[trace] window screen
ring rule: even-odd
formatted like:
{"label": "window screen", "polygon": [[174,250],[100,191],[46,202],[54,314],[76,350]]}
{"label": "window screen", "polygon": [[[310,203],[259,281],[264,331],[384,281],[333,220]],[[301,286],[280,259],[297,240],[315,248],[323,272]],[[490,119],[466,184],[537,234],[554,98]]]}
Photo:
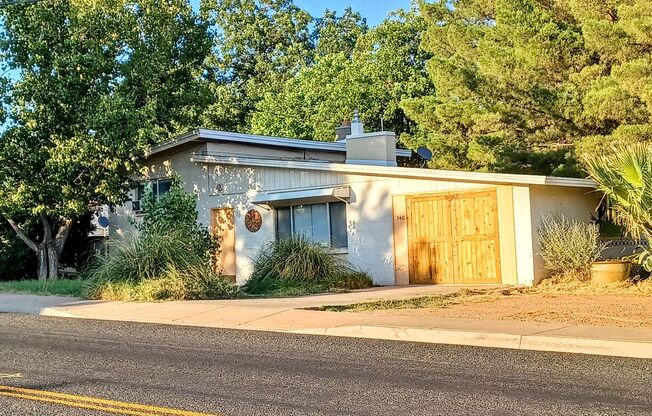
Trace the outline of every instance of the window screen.
{"label": "window screen", "polygon": [[158,196],[161,196],[169,192],[172,186],[172,180],[170,179],[165,179],[161,180],[158,180]]}

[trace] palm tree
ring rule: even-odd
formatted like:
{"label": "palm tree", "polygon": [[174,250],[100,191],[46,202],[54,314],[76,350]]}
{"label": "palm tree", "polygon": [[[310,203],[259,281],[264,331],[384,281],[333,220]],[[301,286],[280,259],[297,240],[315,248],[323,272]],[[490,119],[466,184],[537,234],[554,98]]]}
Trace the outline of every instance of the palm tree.
{"label": "palm tree", "polygon": [[[609,154],[601,156],[587,157],[584,161],[590,176],[598,185],[598,189],[604,193],[614,220],[618,224],[622,225],[627,233],[633,238],[643,238],[649,242],[652,235],[652,144],[638,143],[622,147],[613,147]],[[652,254],[647,248],[637,259],[648,271],[652,271]]]}

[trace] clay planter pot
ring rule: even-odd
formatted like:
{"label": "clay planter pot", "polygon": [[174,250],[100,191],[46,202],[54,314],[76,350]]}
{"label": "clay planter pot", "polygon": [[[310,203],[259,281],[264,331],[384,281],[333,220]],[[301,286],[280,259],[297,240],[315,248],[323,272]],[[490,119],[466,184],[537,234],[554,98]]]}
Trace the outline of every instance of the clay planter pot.
{"label": "clay planter pot", "polygon": [[609,283],[619,282],[627,280],[629,278],[631,269],[631,262],[624,260],[606,260],[604,261],[597,261],[591,264],[591,277],[593,282],[602,284]]}

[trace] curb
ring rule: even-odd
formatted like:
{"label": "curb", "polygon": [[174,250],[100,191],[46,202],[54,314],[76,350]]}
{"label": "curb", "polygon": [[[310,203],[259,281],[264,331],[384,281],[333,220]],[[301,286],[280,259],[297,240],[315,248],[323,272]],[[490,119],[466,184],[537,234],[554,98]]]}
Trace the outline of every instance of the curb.
{"label": "curb", "polygon": [[84,319],[84,318],[74,314],[56,309],[56,308],[47,307],[42,309],[36,314],[43,316],[56,317],[67,318],[71,318]]}
{"label": "curb", "polygon": [[525,335],[494,332],[468,331],[438,328],[421,328],[357,324],[331,327],[292,329],[249,327],[240,325],[222,325],[218,326],[200,325],[185,325],[176,321],[158,320],[127,320],[114,317],[89,317],[77,315],[51,307],[45,307],[35,311],[28,311],[15,312],[53,317],[83,319],[94,319],[127,322],[174,325],[259,331],[297,334],[386,340],[391,341],[428,343],[433,344],[460,345],[480,347],[583,354],[648,359],[652,359],[652,342],[648,341],[585,338],[565,336]]}
{"label": "curb", "polygon": [[563,337],[556,337],[536,335],[530,335],[528,336],[522,336],[521,349],[544,351],[574,353],[624,357],[647,359],[652,359],[652,342],[628,340],[605,340],[585,338]]}
{"label": "curb", "polygon": [[330,328],[315,328],[287,331],[294,333],[315,335],[378,339],[396,341],[456,345],[553,352],[574,353],[648,359],[652,359],[652,342],[625,340],[607,340],[571,337],[532,335],[521,335],[491,332],[464,331],[443,329],[428,329],[374,326],[370,325],[356,325]]}

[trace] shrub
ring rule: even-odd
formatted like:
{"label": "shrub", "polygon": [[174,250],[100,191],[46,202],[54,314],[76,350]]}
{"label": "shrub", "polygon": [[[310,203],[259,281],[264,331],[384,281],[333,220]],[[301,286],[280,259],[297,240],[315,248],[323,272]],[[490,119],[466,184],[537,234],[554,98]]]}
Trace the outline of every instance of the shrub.
{"label": "shrub", "polygon": [[[634,144],[613,146],[601,156],[586,157],[584,161],[591,178],[597,183],[598,189],[604,193],[609,204],[610,212],[616,224],[623,226],[625,231],[633,238],[652,241],[652,185],[652,143],[635,143]],[[634,259],[636,264],[641,265],[647,272],[652,272],[652,251],[644,248]]]}
{"label": "shrub", "polygon": [[185,233],[174,230],[151,230],[146,233],[136,233],[128,235],[122,239],[108,241],[107,253],[99,253],[90,266],[84,273],[85,277],[92,280],[111,281],[109,280],[136,281],[160,278],[171,264],[183,269],[203,263],[203,258],[196,253],[192,248]]}
{"label": "shrub", "polygon": [[237,296],[237,287],[231,282],[214,271],[205,257],[193,250],[193,244],[184,231],[151,229],[146,233],[135,234],[118,241],[109,242],[108,254],[99,254],[82,274],[82,278],[86,279],[84,294],[91,299],[148,301],[155,300],[228,298]]}
{"label": "shrub", "polygon": [[265,245],[257,254],[254,260],[254,270],[249,280],[244,287],[245,292],[256,294],[268,293],[291,288],[307,291],[322,291],[334,288],[355,289],[372,286],[371,278],[365,273],[356,269],[344,258],[334,252],[329,248],[317,243],[302,235],[296,235],[291,237],[271,242]]}
{"label": "shrub", "polygon": [[599,232],[598,225],[569,219],[562,214],[552,214],[544,217],[539,228],[539,245],[545,268],[555,274],[575,274],[583,278],[587,277],[591,263],[598,259],[605,245],[599,242]]}
{"label": "shrub", "polygon": [[231,298],[238,295],[238,287],[227,279],[221,276],[212,268],[211,259],[217,247],[207,228],[197,222],[196,198],[182,190],[178,183],[174,183],[168,193],[156,199],[148,192],[143,205],[145,212],[141,223],[136,226],[138,232],[119,240],[109,241],[107,252],[97,254],[81,276],[87,280],[85,287],[85,297],[95,299],[149,301],[158,300]]}
{"label": "shrub", "polygon": [[178,233],[186,235],[191,250],[209,259],[217,249],[217,242],[211,235],[207,227],[199,223],[198,219],[197,202],[196,196],[183,190],[178,179],[174,179],[170,190],[162,196],[154,198],[151,187],[146,188],[146,193],[142,200],[143,215],[140,222],[134,224],[139,231],[146,234],[152,232],[159,233],[160,230],[174,230]]}
{"label": "shrub", "polygon": [[371,277],[367,273],[356,270],[353,270],[348,273],[343,275],[337,276],[337,278],[330,282],[331,287],[337,289],[350,290],[363,289],[368,288],[373,286],[373,281]]}

